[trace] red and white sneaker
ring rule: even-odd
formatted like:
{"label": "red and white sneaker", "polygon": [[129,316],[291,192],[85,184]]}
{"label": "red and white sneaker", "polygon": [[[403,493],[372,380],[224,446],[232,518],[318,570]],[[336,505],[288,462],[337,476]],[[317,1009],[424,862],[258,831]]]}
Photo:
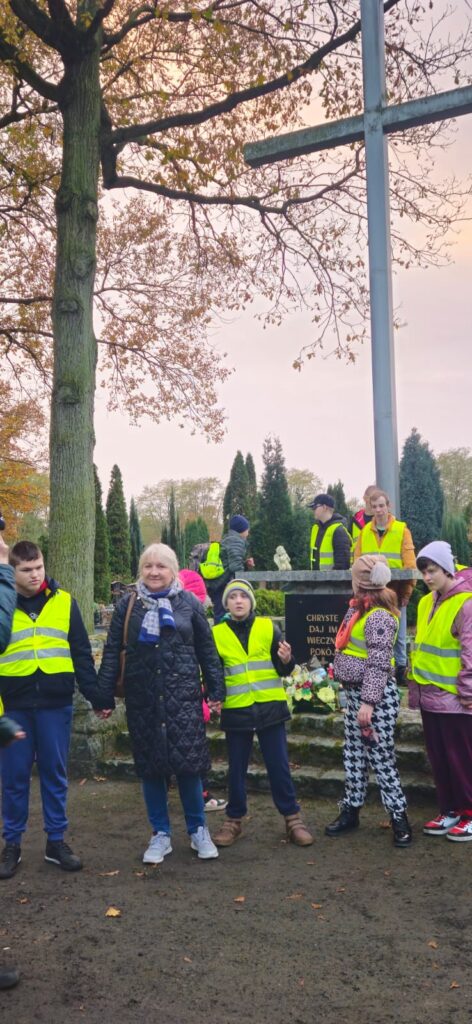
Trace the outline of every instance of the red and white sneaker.
{"label": "red and white sneaker", "polygon": [[461,816],[459,823],[448,831],[446,838],[455,841],[461,842],[472,841],[472,816],[470,814]]}
{"label": "red and white sneaker", "polygon": [[428,835],[435,835],[442,836],[448,833],[450,829],[460,822],[461,816],[451,811],[440,815],[424,824],[423,832]]}

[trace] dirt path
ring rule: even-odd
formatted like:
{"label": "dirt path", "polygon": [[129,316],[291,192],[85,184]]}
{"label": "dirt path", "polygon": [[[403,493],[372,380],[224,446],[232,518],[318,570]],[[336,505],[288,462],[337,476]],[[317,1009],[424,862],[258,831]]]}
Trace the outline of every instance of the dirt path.
{"label": "dirt path", "polygon": [[[310,1024],[315,1021],[325,1024],[472,1024],[472,845],[422,837],[419,825],[434,808],[412,809],[416,843],[408,850],[394,850],[389,832],[380,827],[386,816],[380,806],[370,806],[363,812],[361,829],[350,837],[329,841],[321,829],[334,815],[334,806],[324,802],[304,804],[306,819],[316,825],[317,841],[313,847],[299,850],[283,841],[280,819],[267,797],[253,797],[245,838],[211,862],[201,862],[190,852],[178,803],[173,795],[174,852],[161,866],[144,870],[140,857],[149,837],[139,788],[135,784],[88,781],[85,785],[71,784],[70,842],[87,864],[81,873],[70,876],[45,863],[36,782],[33,789],[31,826],[23,845],[23,863],[14,879],[1,883],[0,934],[3,960],[13,957],[24,975],[17,989],[0,994],[1,1021],[24,1024],[37,1021],[52,1024],[148,1024]],[[122,911],[117,919],[104,916],[111,905]],[[209,815],[210,827],[216,828],[220,815]]]}

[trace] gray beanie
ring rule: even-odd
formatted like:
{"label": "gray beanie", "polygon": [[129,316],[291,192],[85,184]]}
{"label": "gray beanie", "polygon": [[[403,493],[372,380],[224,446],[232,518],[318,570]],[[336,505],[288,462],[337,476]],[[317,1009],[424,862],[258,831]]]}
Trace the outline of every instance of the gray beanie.
{"label": "gray beanie", "polygon": [[447,541],[435,541],[428,544],[421,549],[417,556],[417,566],[420,559],[426,559],[436,564],[451,576],[455,576],[455,566],[451,546]]}

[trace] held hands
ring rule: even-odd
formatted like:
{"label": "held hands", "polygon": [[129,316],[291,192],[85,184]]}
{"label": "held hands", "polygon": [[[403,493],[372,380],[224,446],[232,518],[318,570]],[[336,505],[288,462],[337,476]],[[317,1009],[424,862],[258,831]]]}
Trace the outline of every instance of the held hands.
{"label": "held hands", "polygon": [[210,709],[210,711],[216,712],[218,714],[222,713],[221,712],[221,701],[213,701],[209,699],[207,703]]}
{"label": "held hands", "polygon": [[373,713],[373,706],[369,704],[362,702],[359,708],[357,716],[357,720],[361,728],[368,728],[371,724]]}
{"label": "held hands", "polygon": [[0,564],[8,564],[8,555],[9,549],[4,540],[2,535],[0,533]]}
{"label": "held hands", "polygon": [[292,653],[291,649],[291,645],[286,641],[281,641],[278,648],[277,652],[278,656],[283,664],[288,664],[291,658]]}

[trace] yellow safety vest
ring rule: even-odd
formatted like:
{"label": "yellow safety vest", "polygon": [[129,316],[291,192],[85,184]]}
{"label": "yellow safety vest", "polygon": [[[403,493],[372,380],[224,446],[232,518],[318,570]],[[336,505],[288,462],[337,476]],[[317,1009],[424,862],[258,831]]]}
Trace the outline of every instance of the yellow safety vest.
{"label": "yellow safety vest", "polygon": [[212,542],[209,547],[205,561],[201,562],[199,566],[199,571],[203,578],[210,580],[215,579],[223,575],[224,571],[224,567],[220,557],[220,542]]}
{"label": "yellow safety vest", "polygon": [[372,522],[367,524],[361,532],[361,554],[383,554],[391,568],[399,569],[403,568],[403,562],[401,553],[404,533],[407,523],[394,519],[389,525],[385,532],[380,539],[380,544],[373,528]]}
{"label": "yellow safety vest", "polygon": [[[327,570],[332,568],[334,564],[333,537],[334,532],[338,527],[346,529],[341,522],[335,522],[328,526],[324,533],[319,550],[319,570]],[[315,560],[315,548],[320,524],[316,523],[312,526],[310,545],[311,553],[310,557],[312,567]],[[348,531],[346,531],[350,539]]]}
{"label": "yellow safety vest", "polygon": [[411,656],[412,676],[419,685],[434,685],[457,695],[457,676],[461,670],[460,641],[452,635],[451,629],[456,616],[466,601],[472,599],[472,593],[464,592],[450,597],[439,606],[429,622],[435,596],[431,593],[422,598],[418,606],[417,630]]}
{"label": "yellow safety vest", "polygon": [[[399,621],[398,617],[384,609],[377,607],[372,609],[363,616],[357,620],[353,627],[347,646],[343,649],[341,653],[362,659],[367,659],[368,653],[365,637],[365,626],[368,618],[375,612],[379,610],[385,611],[390,614],[395,621],[396,626],[395,639],[397,634]],[[392,655],[391,665],[394,666],[394,659]]]}
{"label": "yellow safety vest", "polygon": [[229,709],[246,707],[256,703],[262,703],[272,701],[286,701],[284,685],[273,665],[270,652],[273,639],[273,624],[270,618],[256,617],[249,633],[248,651],[246,652],[235,634],[227,623],[223,622],[213,627],[213,635],[218,652],[223,662],[225,675],[226,695],[223,707]]}
{"label": "yellow safety vest", "polygon": [[27,676],[33,674],[38,668],[47,675],[62,673],[73,673],[74,669],[68,639],[71,610],[71,594],[59,589],[46,603],[37,619],[33,621],[25,612],[18,608],[14,612],[11,635],[9,645],[0,656],[0,684],[2,676]]}

